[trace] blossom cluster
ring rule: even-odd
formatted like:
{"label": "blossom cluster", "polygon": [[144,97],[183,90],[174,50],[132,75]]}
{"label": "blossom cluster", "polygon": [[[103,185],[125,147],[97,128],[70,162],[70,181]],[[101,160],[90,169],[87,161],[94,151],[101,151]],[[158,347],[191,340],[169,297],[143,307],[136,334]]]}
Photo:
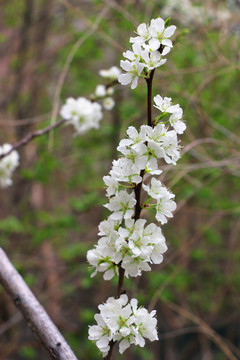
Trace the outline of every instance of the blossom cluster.
{"label": "blossom cluster", "polygon": [[[99,233],[101,237],[93,249],[88,251],[87,258],[89,263],[95,270],[92,276],[99,272],[104,272],[104,280],[110,280],[118,271],[119,263],[125,270],[125,275],[135,277],[141,275],[142,271],[150,271],[150,264],[158,264],[162,262],[163,258],[162,254],[168,249],[161,228],[152,223],[146,226],[146,220],[141,219],[133,220],[136,203],[134,188],[143,181],[142,171],[155,175],[162,174],[158,167],[158,159],[163,159],[168,163],[176,164],[176,161],[180,158],[180,154],[176,131],[167,129],[164,124],[159,123],[153,128],[147,125],[142,125],[139,132],[132,126],[128,128],[127,133],[128,137],[120,141],[118,149],[123,156],[113,162],[113,166],[108,175],[103,178],[107,188],[106,191],[109,201],[105,206],[111,213],[107,220],[99,224]],[[173,194],[156,178],[152,177],[150,184],[141,184],[147,196],[145,202],[141,204],[142,208],[154,208],[156,212],[156,218],[162,225],[166,223],[176,208]]]}
{"label": "blossom cluster", "polygon": [[[82,134],[93,128],[99,128],[99,123],[103,116],[102,111],[102,106],[106,110],[110,110],[114,107],[115,103],[112,97],[111,97],[114,93],[114,88],[111,86],[106,86],[102,84],[98,84],[96,88],[94,94],[92,95],[90,100],[84,97],[80,97],[76,99],[72,98],[68,98],[65,103],[60,110],[60,114],[63,119],[67,120],[69,124],[73,125],[77,135]],[[115,66],[107,70],[100,70],[99,72],[100,76],[109,80],[113,82],[113,81],[117,79],[120,73],[120,69]],[[98,101],[102,101],[102,105]]]}
{"label": "blossom cluster", "polygon": [[99,73],[100,76],[110,81],[110,84],[106,85],[100,84],[96,87],[94,95],[91,97],[99,101],[102,101],[102,105],[105,110],[111,110],[115,106],[115,102],[113,98],[111,97],[114,93],[114,88],[110,85],[112,84],[116,81],[118,77],[121,73],[121,71],[118,67],[114,66],[113,65],[110,69],[104,70],[100,70]]}
{"label": "blossom cluster", "polygon": [[71,124],[72,124],[75,130],[77,135],[84,133],[90,129],[99,127],[99,123],[102,118],[102,110],[101,105],[96,102],[92,102],[84,97],[79,97],[78,99],[70,98],[67,99],[66,102],[62,107],[60,111],[60,115],[65,119]]}
{"label": "blossom cluster", "polygon": [[146,226],[146,219],[139,219],[136,221],[130,218],[126,219],[123,224],[119,227],[119,221],[110,218],[100,223],[99,228],[99,234],[101,237],[98,243],[94,249],[88,251],[87,258],[89,263],[95,268],[95,272],[91,276],[91,277],[95,276],[97,272],[104,272],[103,278],[106,280],[110,280],[114,275],[118,274],[118,266],[121,262],[121,266],[125,271],[125,277],[133,277],[140,276],[143,271],[151,271],[149,264],[160,264],[163,259],[163,254],[167,249],[165,239],[160,228],[153,223]]}
{"label": "blossom cluster", "polygon": [[113,87],[106,87],[106,86],[102,84],[98,84],[95,90],[94,97],[98,100],[102,100],[102,105],[105,110],[112,110],[113,106],[114,108],[115,103],[114,99],[110,96],[114,94],[114,90]]}
{"label": "blossom cluster", "polygon": [[98,325],[89,326],[89,339],[95,342],[97,346],[102,353],[104,358],[106,356],[110,348],[109,343],[112,341],[119,341],[119,351],[121,354],[132,344],[138,345],[142,348],[145,344],[145,339],[153,341],[158,339],[156,328],[157,321],[155,317],[156,312],[154,309],[150,314],[145,308],[137,306],[138,302],[133,298],[129,303],[127,295],[123,294],[118,300],[112,297],[108,298],[107,302],[98,306],[100,313],[95,315],[95,319]]}
{"label": "blossom cluster", "polygon": [[143,23],[139,25],[136,32],[138,36],[130,38],[130,43],[132,43],[132,49],[122,53],[126,60],[121,60],[120,64],[121,68],[127,72],[119,75],[118,80],[123,85],[131,84],[131,89],[137,88],[138,78],[141,77],[147,78],[152,70],[162,65],[167,61],[164,57],[169,53],[173,45],[170,38],[174,33],[176,29],[175,25],[165,26],[164,20],[160,18],[152,19],[150,25]]}
{"label": "blossom cluster", "polygon": [[12,146],[11,145],[6,143],[1,146],[0,147],[0,155],[6,154],[11,150],[10,154],[3,157],[0,161],[0,187],[5,188],[11,185],[12,185],[12,180],[11,178],[14,171],[19,164],[19,155],[17,151],[15,150],[11,151]]}

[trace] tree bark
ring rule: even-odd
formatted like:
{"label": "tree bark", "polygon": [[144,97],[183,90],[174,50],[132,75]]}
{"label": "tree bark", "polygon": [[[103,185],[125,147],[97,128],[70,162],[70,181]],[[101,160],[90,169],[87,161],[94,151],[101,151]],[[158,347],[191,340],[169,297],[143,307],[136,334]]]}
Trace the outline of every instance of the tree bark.
{"label": "tree bark", "polygon": [[0,282],[13,301],[15,305],[22,314],[26,320],[28,325],[32,331],[39,339],[49,354],[52,359],[63,360],[78,360],[67,343],[44,309],[40,304],[26,284],[23,279],[11,263],[2,248],[0,248]]}

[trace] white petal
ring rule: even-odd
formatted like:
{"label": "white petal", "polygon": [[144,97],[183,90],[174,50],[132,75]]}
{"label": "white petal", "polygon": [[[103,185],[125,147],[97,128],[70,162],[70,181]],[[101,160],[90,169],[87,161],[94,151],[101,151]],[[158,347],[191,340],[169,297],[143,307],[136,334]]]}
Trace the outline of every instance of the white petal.
{"label": "white petal", "polygon": [[174,33],[176,29],[176,26],[172,25],[168,27],[167,27],[164,32],[164,37],[168,38],[172,36]]}
{"label": "white petal", "polygon": [[118,78],[118,80],[122,85],[126,85],[130,83],[132,80],[132,75],[128,73],[124,74],[120,74]]}

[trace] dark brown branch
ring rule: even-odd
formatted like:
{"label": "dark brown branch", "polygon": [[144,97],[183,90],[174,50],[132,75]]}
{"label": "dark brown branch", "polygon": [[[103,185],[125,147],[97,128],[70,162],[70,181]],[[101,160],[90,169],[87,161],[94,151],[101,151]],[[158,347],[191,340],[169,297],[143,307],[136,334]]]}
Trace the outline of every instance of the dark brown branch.
{"label": "dark brown branch", "polygon": [[106,88],[107,89],[108,89],[119,84],[118,80],[116,79],[117,80],[113,80],[105,86]]}
{"label": "dark brown branch", "polygon": [[25,145],[29,142],[35,138],[43,135],[47,133],[60,126],[68,120],[62,119],[61,120],[43,129],[37,130],[26,135],[25,137],[18,141],[13,144],[12,147],[9,151],[5,153],[0,155],[0,160],[11,153],[12,151],[17,149],[20,147]]}
{"label": "dark brown branch", "polygon": [[153,126],[152,123],[152,86],[153,78],[155,70],[156,69],[153,69],[150,74],[149,78],[146,79],[147,85],[147,108],[148,120],[148,124],[149,126]]}
{"label": "dark brown branch", "polygon": [[[136,221],[140,218],[141,210],[142,210],[141,203],[141,196],[142,182],[144,181],[141,181],[135,188],[134,190],[135,194],[136,202],[137,200],[135,207],[135,213],[134,220]],[[144,174],[144,170],[141,170],[140,175],[142,178],[143,179]]]}
{"label": "dark brown branch", "polygon": [[26,284],[23,279],[11,263],[2,248],[0,248],[0,282],[3,286],[15,305],[22,314],[26,320],[28,325],[32,331],[39,339],[49,354],[52,359],[63,360],[78,360],[67,343],[57,328],[53,323],[45,311]]}
{"label": "dark brown branch", "polygon": [[119,278],[118,283],[117,294],[117,298],[121,298],[120,297],[122,293],[124,280],[125,268],[124,270],[121,266],[121,262],[119,265]]}
{"label": "dark brown branch", "polygon": [[111,360],[112,356],[113,349],[115,344],[117,343],[115,342],[112,340],[111,339],[110,345],[110,349],[107,355],[104,359],[105,360]]}

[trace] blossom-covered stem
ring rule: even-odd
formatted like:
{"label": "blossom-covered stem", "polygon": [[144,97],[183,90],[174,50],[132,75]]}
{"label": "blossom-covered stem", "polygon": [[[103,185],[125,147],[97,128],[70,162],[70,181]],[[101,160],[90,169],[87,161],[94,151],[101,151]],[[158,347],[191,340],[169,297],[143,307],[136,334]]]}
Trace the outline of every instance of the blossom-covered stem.
{"label": "blossom-covered stem", "polygon": [[[148,124],[149,126],[153,126],[152,121],[152,86],[155,69],[153,69],[150,74],[149,78],[147,80],[146,78],[147,86],[147,108],[148,120]],[[142,182],[140,182],[135,188],[134,190],[137,203],[136,202],[135,209],[135,213],[134,220],[136,221],[140,218],[141,208],[140,200],[141,196]],[[141,170],[140,176],[141,176],[143,180],[144,173],[144,170]]]}
{"label": "blossom-covered stem", "polygon": [[47,127],[40,130],[37,130],[28,134],[23,138],[17,142],[14,143],[9,151],[0,155],[0,160],[11,153],[13,151],[25,145],[33,139],[37,137],[41,136],[47,133],[48,133],[54,129],[61,126],[61,125],[67,121],[68,120],[62,119],[61,120]]}
{"label": "blossom-covered stem", "polygon": [[124,270],[121,266],[121,262],[119,265],[119,275],[118,284],[117,293],[117,297],[118,299],[121,295],[124,281],[125,268]]}
{"label": "blossom-covered stem", "polygon": [[156,69],[153,69],[150,74],[149,78],[146,79],[147,85],[147,107],[148,121],[148,125],[151,126],[152,126],[152,86],[153,78],[155,70]]}

